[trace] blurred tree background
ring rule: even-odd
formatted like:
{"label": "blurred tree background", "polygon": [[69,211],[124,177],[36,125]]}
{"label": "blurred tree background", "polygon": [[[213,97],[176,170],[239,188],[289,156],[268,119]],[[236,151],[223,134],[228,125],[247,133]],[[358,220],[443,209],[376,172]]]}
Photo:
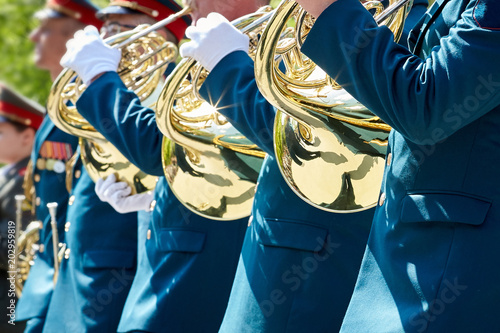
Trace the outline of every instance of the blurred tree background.
{"label": "blurred tree background", "polygon": [[36,21],[33,17],[34,12],[43,6],[44,1],[40,0],[0,0],[0,8],[2,8],[0,15],[0,80],[6,83],[25,95],[44,105],[50,86],[50,78],[47,72],[39,70],[34,66],[32,58],[34,45],[28,38],[30,32],[36,25]]}
{"label": "blurred tree background", "polygon": [[[51,81],[48,72],[37,69],[33,63],[33,55],[34,45],[29,39],[29,34],[37,25],[37,20],[32,16],[36,11],[42,8],[45,4],[45,0],[0,0],[0,50],[1,54],[0,59],[0,81],[4,82],[26,96],[44,105],[50,89]],[[106,5],[110,1],[104,0],[94,0],[92,2],[101,7]]]}

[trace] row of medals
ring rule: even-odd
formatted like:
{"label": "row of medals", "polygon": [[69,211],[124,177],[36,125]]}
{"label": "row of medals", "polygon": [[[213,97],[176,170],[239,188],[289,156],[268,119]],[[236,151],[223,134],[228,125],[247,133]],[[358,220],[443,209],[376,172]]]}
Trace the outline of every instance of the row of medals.
{"label": "row of medals", "polygon": [[61,160],[53,159],[49,158],[49,159],[42,158],[38,158],[37,160],[36,167],[40,170],[45,170],[53,171],[57,173],[61,173],[65,172],[65,162]]}

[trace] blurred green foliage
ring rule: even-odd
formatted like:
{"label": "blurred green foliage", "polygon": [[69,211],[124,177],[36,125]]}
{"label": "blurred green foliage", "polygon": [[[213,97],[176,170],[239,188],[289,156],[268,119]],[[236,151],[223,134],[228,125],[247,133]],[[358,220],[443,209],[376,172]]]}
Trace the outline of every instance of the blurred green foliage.
{"label": "blurred green foliage", "polygon": [[0,0],[0,36],[0,80],[5,82],[23,94],[44,105],[51,84],[48,72],[39,70],[34,66],[32,58],[34,45],[28,38],[29,34],[36,26],[37,20],[33,18],[34,12],[43,6],[44,1],[40,0]]}
{"label": "blurred green foliage", "polygon": [[[44,105],[52,83],[48,72],[37,69],[33,62],[33,53],[34,45],[29,39],[30,32],[37,26],[38,22],[33,16],[36,11],[44,7],[46,0],[0,0],[0,50],[1,54],[0,59],[0,80],[6,83],[24,95]],[[110,2],[107,0],[96,0],[92,2],[101,7],[105,6]]]}

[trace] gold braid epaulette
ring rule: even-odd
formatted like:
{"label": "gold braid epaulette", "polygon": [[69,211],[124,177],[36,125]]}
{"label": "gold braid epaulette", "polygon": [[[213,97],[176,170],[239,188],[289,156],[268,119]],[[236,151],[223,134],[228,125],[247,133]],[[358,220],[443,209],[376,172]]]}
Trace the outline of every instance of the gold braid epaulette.
{"label": "gold braid epaulette", "polygon": [[66,176],[65,180],[66,186],[68,193],[71,193],[73,185],[73,182],[74,168],[78,158],[79,154],[77,150],[66,163]]}
{"label": "gold braid epaulette", "polygon": [[35,217],[36,215],[36,194],[34,185],[33,174],[33,164],[31,159],[30,159],[27,165],[22,187],[23,187],[26,202],[30,205],[31,211],[32,216]]}

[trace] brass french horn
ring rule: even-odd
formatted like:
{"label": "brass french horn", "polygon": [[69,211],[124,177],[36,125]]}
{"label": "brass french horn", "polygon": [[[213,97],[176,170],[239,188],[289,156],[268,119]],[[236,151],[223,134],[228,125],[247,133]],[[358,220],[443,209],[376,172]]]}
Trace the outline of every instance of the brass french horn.
{"label": "brass french horn", "polygon": [[[278,110],[275,120],[274,134],[275,150],[278,164],[284,178],[293,191],[307,202],[318,208],[339,213],[362,211],[374,206],[377,200],[384,169],[384,162],[390,128],[337,84],[320,68],[300,52],[301,45],[314,23],[314,19],[292,0],[283,0],[268,23],[260,39],[255,60],[255,72],[257,83],[262,94]],[[365,7],[375,12],[374,16],[378,24],[384,24],[390,28],[396,39],[400,38],[405,18],[411,4],[408,0],[399,1],[390,0],[390,6],[383,11],[381,2],[364,2]]]}
{"label": "brass french horn", "polygon": [[[167,78],[156,108],[156,120],[159,128],[164,135],[162,158],[166,179],[177,198],[188,208],[198,214],[212,219],[225,220],[233,220],[250,215],[257,179],[265,153],[241,134],[212,106],[201,98],[198,92],[208,73],[201,65],[191,58],[184,58]],[[249,35],[254,45],[251,53],[255,51],[256,37],[263,28],[263,24],[270,16],[271,7],[267,6],[252,14],[244,16],[232,22],[236,27]]]}
{"label": "brass french horn", "polygon": [[32,221],[26,228],[26,229],[21,232],[16,244],[18,256],[17,261],[16,294],[19,298],[22,293],[23,286],[29,274],[31,267],[34,263],[34,258],[39,247],[38,243],[39,237],[39,230],[41,222],[39,221]]}
{"label": "brass french horn", "polygon": [[[117,178],[121,181],[126,181],[132,188],[132,193],[140,193],[153,189],[156,183],[156,177],[147,175],[129,161],[100,133],[79,114],[75,106],[76,102],[86,88],[82,81],[73,70],[65,68],[55,81],[51,89],[47,104],[47,113],[57,127],[68,133],[79,137],[82,161],[91,178],[95,181],[99,178],[104,178],[113,173],[117,174]],[[134,91],[144,106],[153,107],[161,89],[161,80],[168,64],[176,60],[178,54],[177,47],[174,43],[168,42],[159,34],[155,30],[191,12],[189,8],[185,9],[151,26],[142,25],[133,30],[121,33],[108,38],[104,41],[109,45],[121,49],[122,56],[118,69],[118,73],[127,88]]]}
{"label": "brass french horn", "polygon": [[29,274],[31,266],[33,265],[34,258],[39,246],[37,243],[39,239],[39,230],[41,222],[39,221],[31,221],[24,229],[22,228],[23,212],[23,206],[25,203],[26,195],[15,195],[16,205],[16,264],[17,271],[15,281],[16,293],[17,297],[21,296],[24,284]]}

